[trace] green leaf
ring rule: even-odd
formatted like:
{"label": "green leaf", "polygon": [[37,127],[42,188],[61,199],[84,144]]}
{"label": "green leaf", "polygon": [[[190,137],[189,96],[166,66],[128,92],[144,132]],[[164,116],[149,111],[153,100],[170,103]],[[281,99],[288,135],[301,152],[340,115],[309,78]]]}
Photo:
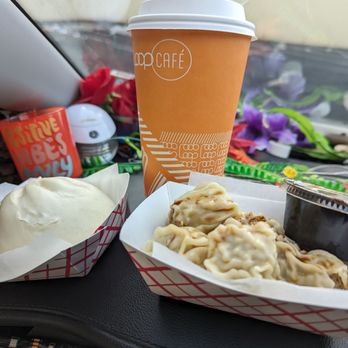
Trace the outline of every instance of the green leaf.
{"label": "green leaf", "polygon": [[[296,111],[291,109],[285,108],[273,108],[268,112],[277,113],[281,113],[297,123],[300,129],[304,134],[310,143],[314,144],[316,147],[313,152],[311,148],[313,155],[320,156],[325,156],[327,153],[333,160],[346,159],[348,155],[340,152],[335,151],[330,144],[328,139],[322,134],[315,131],[314,127],[311,122],[307,117]],[[314,157],[316,158],[322,158],[320,157]]]}
{"label": "green leaf", "polygon": [[326,152],[318,151],[317,149],[303,148],[299,147],[295,147],[292,149],[296,152],[305,154],[313,158],[324,160],[341,161],[345,160],[343,159],[345,158],[340,158],[337,156]]}
{"label": "green leaf", "polygon": [[288,101],[276,95],[273,91],[269,89],[264,89],[264,93],[270,97],[276,100],[281,104],[291,106],[289,107],[297,108],[301,109],[315,104],[319,102],[322,97],[327,101],[331,103],[332,102],[343,102],[344,93],[337,88],[328,86],[321,86],[316,88],[315,88],[311,94],[307,95],[300,99],[295,101]]}
{"label": "green leaf", "polygon": [[294,110],[286,108],[273,108],[269,110],[269,112],[274,113],[281,113],[283,114],[297,123],[299,127],[302,132],[306,137],[308,141],[314,144],[316,143],[318,139],[318,135],[309,119],[305,116]]}
{"label": "green leaf", "polygon": [[334,87],[324,86],[320,87],[319,87],[321,91],[322,96],[324,97],[326,101],[331,102],[338,102],[343,101],[344,96],[344,92]]}
{"label": "green leaf", "polygon": [[273,91],[269,89],[265,89],[264,93],[269,96],[277,100],[281,104],[296,108],[304,108],[315,104],[319,102],[322,97],[329,102],[338,102],[343,100],[344,93],[340,90],[334,87],[326,86],[321,86],[316,88],[315,88],[311,94],[307,95],[300,99],[295,101],[287,101],[283,99],[276,95]]}
{"label": "green leaf", "polygon": [[271,97],[274,98],[284,105],[288,105],[292,107],[299,108],[307,107],[316,103],[319,101],[322,95],[320,90],[317,87],[311,94],[304,97],[296,101],[290,102],[292,101],[287,101],[277,96],[274,92],[270,90],[266,90],[265,93]]}

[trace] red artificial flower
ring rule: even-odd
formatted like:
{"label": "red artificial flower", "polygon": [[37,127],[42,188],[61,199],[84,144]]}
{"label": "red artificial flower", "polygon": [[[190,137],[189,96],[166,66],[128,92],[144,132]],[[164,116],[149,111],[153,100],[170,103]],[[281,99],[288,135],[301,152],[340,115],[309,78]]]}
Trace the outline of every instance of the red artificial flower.
{"label": "red artificial flower", "polygon": [[133,117],[137,116],[137,105],[136,92],[135,81],[133,78],[132,80],[128,80],[114,87],[113,91],[115,95],[112,101],[112,109],[115,115]]}
{"label": "red artificial flower", "polygon": [[245,149],[248,149],[249,147],[253,147],[256,145],[252,140],[238,138],[238,136],[247,126],[247,124],[245,124],[241,123],[234,126],[233,133],[231,138],[229,150],[228,155],[232,158],[242,163],[253,165],[258,163],[259,162],[255,161],[249,157],[245,151]]}
{"label": "red artificial flower", "polygon": [[233,132],[230,144],[232,146],[239,149],[241,148],[245,148],[248,149],[248,148],[256,146],[255,142],[247,139],[244,139],[238,138],[239,135],[248,125],[244,123],[241,123],[234,126]]}
{"label": "red artificial flower", "polygon": [[250,158],[247,154],[243,149],[238,149],[232,146],[230,146],[229,150],[228,155],[235,160],[245,164],[254,165],[256,165],[258,162]]}
{"label": "red artificial flower", "polygon": [[80,98],[76,103],[89,103],[100,106],[104,104],[106,100],[107,95],[111,93],[115,82],[115,77],[111,75],[111,71],[109,67],[104,67],[99,69],[94,73],[90,75],[85,79],[81,80],[80,85]]}

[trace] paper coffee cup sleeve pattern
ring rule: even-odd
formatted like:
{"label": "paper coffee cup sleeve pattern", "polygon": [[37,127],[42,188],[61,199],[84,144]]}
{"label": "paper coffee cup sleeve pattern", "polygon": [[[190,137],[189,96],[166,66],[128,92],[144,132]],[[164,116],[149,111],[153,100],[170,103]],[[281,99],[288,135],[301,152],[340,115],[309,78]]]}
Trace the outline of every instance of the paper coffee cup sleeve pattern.
{"label": "paper coffee cup sleeve pattern", "polygon": [[[144,251],[144,247],[147,241],[152,239],[153,233],[156,227],[166,225],[169,208],[175,199],[190,190],[192,186],[169,182],[158,190],[143,202],[134,212],[124,225],[120,234],[120,238],[151,291],[159,295],[169,297],[220,310],[318,334],[339,337],[348,336],[348,294],[347,290],[316,288],[296,285],[277,280],[254,279],[234,280],[224,280],[201,268],[176,253],[157,243],[153,243],[153,254],[149,254]],[[196,184],[209,181],[214,181],[225,187],[235,202],[239,204],[240,208],[248,211],[261,212],[281,221],[284,217],[285,201],[286,196],[281,189],[267,185],[261,185],[240,180],[193,173],[190,182]],[[151,217],[144,221],[143,216]],[[139,225],[143,226],[140,233]]]}
{"label": "paper coffee cup sleeve pattern", "polygon": [[[142,141],[143,152],[145,153],[145,160],[143,157],[144,169],[148,174],[149,187],[147,193],[150,194],[157,190],[161,186],[167,182],[170,177],[172,181],[185,182],[189,179],[190,172],[181,161],[175,157],[176,153],[173,154],[168,144],[164,143],[155,137],[151,131],[148,128],[143,119],[139,116],[139,122],[140,132],[143,136]],[[149,160],[152,162],[151,169],[148,165]]]}
{"label": "paper coffee cup sleeve pattern", "polygon": [[[116,164],[107,168],[87,178],[81,180],[94,185],[110,197],[115,204],[115,207],[108,217],[94,232],[90,237],[74,245],[52,235],[45,234],[35,239],[28,245],[0,254],[0,282],[11,281],[24,281],[46,279],[77,277],[86,276],[119,232],[125,220],[127,201],[127,191],[129,180],[129,174],[118,174],[118,169]],[[16,189],[16,185],[0,184],[0,201],[11,190]],[[85,218],[82,213],[77,218],[81,219]]]}

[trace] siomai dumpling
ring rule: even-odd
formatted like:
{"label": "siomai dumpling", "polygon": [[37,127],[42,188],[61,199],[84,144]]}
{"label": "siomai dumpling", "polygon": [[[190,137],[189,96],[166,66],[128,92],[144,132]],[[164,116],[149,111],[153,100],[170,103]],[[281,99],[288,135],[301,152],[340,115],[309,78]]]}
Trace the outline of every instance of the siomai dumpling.
{"label": "siomai dumpling", "polygon": [[203,232],[207,233],[211,231],[228,218],[238,216],[240,213],[238,206],[227,194],[223,187],[216,183],[208,183],[199,185],[193,190],[186,193],[175,201],[172,205],[169,216],[169,223],[174,224],[177,226],[189,226],[194,227]]}
{"label": "siomai dumpling", "polygon": [[[169,226],[156,228],[153,240],[162,244],[219,277],[227,280],[252,278],[282,280],[299,285],[332,288],[348,289],[348,267],[335,256],[323,250],[301,251],[298,245],[287,237],[280,223],[261,214],[241,212],[238,206],[227,194],[224,188],[216,183],[208,183],[199,185],[179,198],[172,204],[169,216]],[[147,251],[151,252],[152,240],[146,246]]]}
{"label": "siomai dumpling", "polygon": [[347,289],[347,266],[335,256],[323,250],[314,250],[307,253],[299,250],[298,246],[296,244],[285,239],[284,241],[277,241],[278,259],[280,270],[280,279],[299,285],[329,288],[338,288]]}
{"label": "siomai dumpling", "polygon": [[276,235],[270,226],[264,222],[259,222],[254,225],[246,225],[238,226],[238,224],[221,225],[208,235],[209,240],[208,259],[204,260],[204,265],[207,270],[222,278],[227,279],[258,278],[276,279],[279,273],[279,269],[277,259],[277,251],[275,241]]}
{"label": "siomai dumpling", "polygon": [[306,256],[301,258],[302,262],[309,263],[325,268],[327,272],[330,277],[335,283],[335,288],[339,288],[346,289],[348,288],[348,268],[346,264],[342,262],[342,261],[332,254],[326,251],[322,250],[312,250],[307,253]]}
{"label": "siomai dumpling", "polygon": [[192,262],[202,267],[203,267],[203,263],[204,261],[207,257],[208,251],[208,247],[206,246],[204,247],[195,247],[184,254],[185,257]]}
{"label": "siomai dumpling", "polygon": [[[268,224],[274,231],[276,233],[279,235],[284,235],[284,230],[280,223],[278,221],[266,217],[262,214],[258,214],[251,212],[246,213],[242,212],[234,219],[242,225],[254,225],[258,223],[259,222],[264,222]],[[227,219],[224,224],[227,224],[231,222],[235,223],[237,222],[230,220],[232,219]]]}
{"label": "siomai dumpling", "polygon": [[194,228],[190,227],[179,227],[171,224],[171,225],[156,228],[154,233],[153,240],[186,257],[191,261],[199,265],[203,264],[203,260],[207,257],[208,245],[208,238],[206,234]]}

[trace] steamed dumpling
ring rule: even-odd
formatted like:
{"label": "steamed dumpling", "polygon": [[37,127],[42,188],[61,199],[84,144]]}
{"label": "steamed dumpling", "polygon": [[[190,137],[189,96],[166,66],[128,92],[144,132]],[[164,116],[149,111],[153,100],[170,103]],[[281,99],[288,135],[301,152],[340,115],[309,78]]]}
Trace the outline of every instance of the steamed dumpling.
{"label": "steamed dumpling", "polygon": [[208,247],[206,246],[202,247],[196,247],[186,252],[184,255],[187,259],[196,264],[202,267],[203,267],[203,263],[204,261],[207,257],[208,251]]}
{"label": "steamed dumpling", "polygon": [[223,225],[218,227],[208,235],[209,240],[208,259],[204,260],[204,265],[207,270],[222,278],[227,279],[258,278],[264,278],[273,279],[278,277],[279,269],[277,259],[277,251],[275,241],[276,235],[269,225],[264,222],[259,222],[254,225],[242,225],[238,226],[238,223]]}
{"label": "steamed dumpling", "polygon": [[287,239],[277,242],[278,258],[280,269],[280,279],[299,285],[329,288],[338,288],[347,289],[347,279],[348,273],[347,266],[335,256],[323,250],[315,250],[307,252],[301,252],[297,245]]}
{"label": "steamed dumpling", "polygon": [[231,198],[227,194],[223,187],[216,183],[200,184],[193,190],[186,193],[175,201],[172,205],[169,217],[169,223],[179,226],[187,226],[194,227],[206,233],[211,231],[228,218],[238,216],[240,212],[237,204],[233,202]]}
{"label": "steamed dumpling", "polygon": [[188,192],[174,202],[169,213],[169,226],[157,228],[154,235],[154,240],[164,245],[221,278],[228,279],[258,278],[280,280],[305,286],[348,289],[348,267],[335,256],[325,251],[317,250],[307,252],[301,251],[296,243],[286,237],[283,227],[280,223],[263,215],[250,212],[241,212],[238,207],[226,193],[223,187],[215,183],[200,184],[193,190]]}
{"label": "steamed dumpling", "polygon": [[95,231],[106,219],[115,207],[115,203],[104,193],[96,187],[80,180],[62,177],[54,178],[40,178],[34,179],[26,185],[15,190],[6,196],[0,206],[0,253],[30,244],[35,238],[43,234],[50,234],[73,244],[83,241],[92,235]]}
{"label": "steamed dumpling", "polygon": [[186,257],[191,261],[199,265],[201,265],[204,259],[206,258],[208,249],[208,239],[207,235],[200,231],[194,228],[190,227],[179,227],[171,224],[165,227],[159,227],[155,230],[153,240]]}
{"label": "steamed dumpling", "polygon": [[246,213],[242,211],[239,215],[234,218],[230,218],[225,221],[224,223],[225,225],[229,224],[246,225],[254,225],[258,223],[259,222],[264,222],[268,224],[274,231],[277,234],[281,236],[284,235],[284,230],[280,223],[278,221],[266,217],[262,214],[258,214],[251,212]]}
{"label": "steamed dumpling", "polygon": [[330,277],[334,282],[336,288],[348,289],[348,269],[346,264],[342,262],[342,261],[332,254],[326,251],[322,250],[312,250],[307,253],[305,257],[302,257],[302,261],[306,263],[310,263],[318,266],[319,267],[323,267],[327,272]]}

